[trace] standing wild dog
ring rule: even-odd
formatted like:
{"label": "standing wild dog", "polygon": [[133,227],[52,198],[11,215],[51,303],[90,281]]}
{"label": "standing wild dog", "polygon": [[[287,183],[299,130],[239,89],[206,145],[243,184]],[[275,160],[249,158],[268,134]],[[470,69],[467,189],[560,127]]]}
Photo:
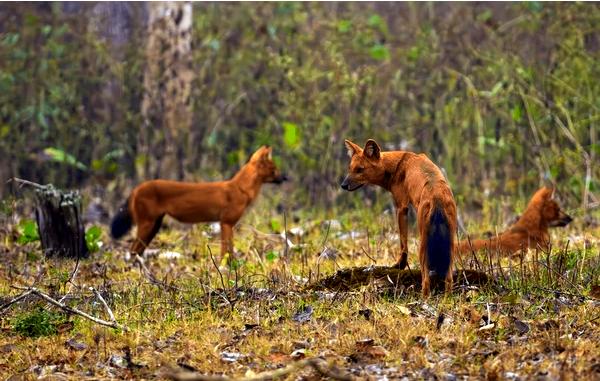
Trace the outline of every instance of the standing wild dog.
{"label": "standing wild dog", "polygon": [[133,224],[137,225],[137,237],[130,250],[140,256],[157,233],[161,225],[164,216],[168,215],[181,222],[188,223],[211,222],[219,221],[221,226],[221,254],[233,253],[233,228],[249,205],[256,199],[263,183],[281,183],[287,179],[279,172],[271,158],[272,148],[264,145],[254,153],[249,160],[231,180],[218,182],[192,183],[164,180],[152,180],[144,182],[136,187],[114,218],[111,225],[111,235],[117,239],[127,233]]}
{"label": "standing wild dog", "polygon": [[528,249],[529,247],[536,248],[546,251],[550,249],[550,237],[548,231],[548,227],[563,227],[572,221],[571,217],[561,210],[558,204],[554,199],[554,188],[543,187],[537,191],[529,202],[524,212],[515,224],[511,226],[508,230],[495,237],[488,239],[477,239],[472,241],[464,240],[459,244],[457,249],[460,254],[482,250],[488,250],[493,253],[508,255],[514,254]]}
{"label": "standing wild dog", "polygon": [[391,192],[396,206],[400,238],[401,254],[396,264],[402,270],[407,264],[408,243],[407,239],[408,229],[406,218],[409,205],[412,204],[417,209],[417,218],[420,235],[419,257],[422,276],[422,289],[424,296],[428,296],[430,289],[430,271],[445,281],[446,292],[450,292],[452,285],[452,269],[454,245],[454,238],[456,234],[457,218],[456,206],[451,189],[439,168],[426,155],[403,151],[381,152],[379,145],[373,140],[368,140],[363,149],[347,139],[345,143],[351,160],[348,174],[341,185],[344,190],[353,191],[366,184],[378,185]]}

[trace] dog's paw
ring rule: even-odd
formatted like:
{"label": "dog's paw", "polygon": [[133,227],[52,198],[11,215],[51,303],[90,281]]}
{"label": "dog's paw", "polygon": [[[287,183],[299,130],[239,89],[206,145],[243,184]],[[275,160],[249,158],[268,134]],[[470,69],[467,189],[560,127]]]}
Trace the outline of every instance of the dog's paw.
{"label": "dog's paw", "polygon": [[407,262],[407,253],[402,253],[402,254],[399,260],[395,263],[393,267],[402,270],[406,268],[408,263]]}

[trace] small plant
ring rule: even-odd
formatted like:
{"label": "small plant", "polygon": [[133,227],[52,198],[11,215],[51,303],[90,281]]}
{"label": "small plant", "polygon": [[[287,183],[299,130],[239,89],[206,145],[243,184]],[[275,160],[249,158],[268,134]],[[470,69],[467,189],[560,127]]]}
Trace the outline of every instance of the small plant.
{"label": "small plant", "polygon": [[282,227],[280,221],[277,219],[271,219],[270,223],[270,227],[272,231],[278,233],[282,231]]}
{"label": "small plant", "polygon": [[10,216],[9,215],[13,213],[13,201],[9,199],[2,199],[4,200],[0,200],[0,215]]}
{"label": "small plant", "polygon": [[245,260],[241,259],[234,259],[236,258],[232,259],[228,262],[229,269],[233,271],[239,270],[245,266],[246,262]]}
{"label": "small plant", "polygon": [[265,255],[265,259],[269,262],[273,262],[279,257],[279,253],[276,251],[271,250]]}
{"label": "small plant", "polygon": [[12,327],[14,331],[21,335],[29,337],[37,337],[54,335],[58,333],[57,327],[65,322],[65,317],[58,313],[45,310],[43,308],[39,308],[34,311],[20,315],[14,318],[12,323]]}
{"label": "small plant", "polygon": [[64,270],[56,268],[50,268],[48,272],[51,278],[56,280],[57,281],[61,284],[65,284],[69,279],[70,274],[69,271]]}
{"label": "small plant", "polygon": [[93,226],[86,230],[85,239],[87,247],[90,253],[93,253],[98,251],[102,245],[102,242],[100,241],[102,232],[100,227],[96,226]]}
{"label": "small plant", "polygon": [[29,219],[21,220],[17,228],[19,235],[17,242],[20,244],[25,244],[30,243],[36,241],[40,239],[39,237],[37,225],[35,221]]}

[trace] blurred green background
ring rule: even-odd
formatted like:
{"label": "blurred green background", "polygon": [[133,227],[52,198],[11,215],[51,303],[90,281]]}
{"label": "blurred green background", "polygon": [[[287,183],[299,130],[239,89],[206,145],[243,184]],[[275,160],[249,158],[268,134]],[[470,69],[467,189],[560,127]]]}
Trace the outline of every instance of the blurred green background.
{"label": "blurred green background", "polygon": [[385,150],[402,149],[426,153],[445,170],[460,206],[468,208],[495,194],[526,200],[545,179],[556,183],[570,208],[597,206],[594,192],[599,189],[600,51],[600,7],[595,3],[208,3],[157,5],[138,3],[3,3],[0,8],[0,191],[3,198],[15,189],[4,181],[13,176],[61,187],[106,189],[119,195],[141,180],[162,177],[190,180],[215,180],[231,177],[260,144],[272,144],[280,167],[295,179],[288,197],[299,205],[332,206],[352,199],[338,189],[348,162],[342,140],[347,137],[362,145],[367,138],[375,138]]}

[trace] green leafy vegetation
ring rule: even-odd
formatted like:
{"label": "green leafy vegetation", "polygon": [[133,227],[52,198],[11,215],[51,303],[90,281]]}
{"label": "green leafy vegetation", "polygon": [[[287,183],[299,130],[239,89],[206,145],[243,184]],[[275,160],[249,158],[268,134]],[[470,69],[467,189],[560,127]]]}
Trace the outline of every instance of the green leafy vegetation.
{"label": "green leafy vegetation", "polygon": [[43,152],[47,155],[54,161],[67,164],[82,170],[86,170],[88,168],[84,164],[80,162],[73,156],[67,153],[62,150],[52,147],[47,147]]}
{"label": "green leafy vegetation", "polygon": [[38,228],[36,222],[32,220],[28,219],[22,219],[17,227],[19,234],[17,241],[20,244],[25,244],[37,241],[41,238],[39,238]]}
{"label": "green leafy vegetation", "polygon": [[[284,170],[306,180],[288,195],[300,202],[327,206],[352,199],[326,196],[335,189],[346,167],[343,138],[352,138],[361,143],[369,137],[380,141],[386,149],[407,149],[424,152],[444,168],[456,195],[480,202],[484,193],[529,195],[545,178],[557,183],[573,208],[582,204],[586,189],[600,189],[598,166],[590,166],[590,155],[598,156],[597,123],[600,66],[597,25],[600,18],[600,9],[593,4],[575,3],[546,4],[533,2],[502,4],[430,4],[370,4],[350,3],[340,6],[322,3],[194,4],[192,38],[194,45],[192,65],[196,76],[191,100],[196,124],[173,136],[182,151],[184,175],[216,180],[231,176],[259,144],[271,144],[281,158]],[[160,126],[142,127],[143,72],[145,56],[143,23],[132,19],[127,41],[117,47],[87,27],[93,15],[83,12],[75,19],[60,6],[37,8],[14,4],[3,8],[15,17],[6,20],[0,38],[0,151],[4,157],[15,158],[2,177],[20,176],[71,188],[88,180],[99,185],[113,179],[118,187],[158,161],[164,134]],[[156,147],[142,148],[141,141],[158,142]],[[126,5],[134,15],[137,5]]]}
{"label": "green leafy vegetation", "polygon": [[99,226],[92,226],[86,230],[85,235],[85,239],[88,250],[92,253],[97,252],[100,248],[102,244],[101,239],[102,231]]}
{"label": "green leafy vegetation", "polygon": [[36,310],[14,317],[12,324],[13,330],[20,335],[33,338],[54,335],[58,333],[57,327],[66,321],[65,317],[63,314],[46,310],[42,308],[37,308]]}

